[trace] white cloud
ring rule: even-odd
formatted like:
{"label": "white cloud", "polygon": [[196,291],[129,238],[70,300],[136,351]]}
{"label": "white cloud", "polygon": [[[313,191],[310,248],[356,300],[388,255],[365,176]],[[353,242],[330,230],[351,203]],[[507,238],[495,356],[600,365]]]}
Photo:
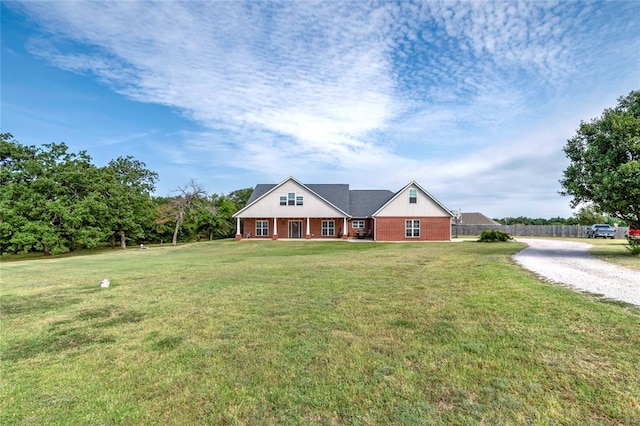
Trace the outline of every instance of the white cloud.
{"label": "white cloud", "polygon": [[[400,187],[412,178],[467,194],[493,188],[489,193],[515,194],[513,187],[556,193],[549,178],[544,188],[530,184],[545,164],[560,165],[557,142],[565,136],[567,125],[550,126],[556,133],[531,131],[535,136],[514,136],[513,127],[546,122],[540,114],[558,111],[546,106],[561,94],[580,100],[582,96],[565,94],[575,79],[586,79],[604,67],[593,46],[611,45],[621,33],[608,27],[599,30],[594,21],[625,13],[623,27],[630,11],[638,12],[638,6],[624,3],[625,12],[616,12],[617,5],[579,2],[383,2],[378,4],[325,2],[57,2],[14,3],[45,30],[33,34],[28,49],[58,67],[79,73],[89,73],[130,99],[170,106],[204,127],[204,132],[180,134],[181,146],[162,148],[176,165],[207,162],[249,170],[259,169],[264,177],[276,182],[289,175],[315,176],[315,169],[328,171],[341,178],[348,176],[351,183],[376,183],[381,187]],[[633,44],[622,51],[622,64],[639,63]],[[437,153],[441,158],[422,157],[423,153]]]}

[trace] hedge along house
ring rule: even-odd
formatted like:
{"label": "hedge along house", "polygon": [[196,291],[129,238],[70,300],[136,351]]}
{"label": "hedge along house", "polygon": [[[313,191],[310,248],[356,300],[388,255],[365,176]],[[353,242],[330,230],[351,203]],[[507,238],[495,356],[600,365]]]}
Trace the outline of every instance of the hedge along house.
{"label": "hedge along house", "polygon": [[259,238],[276,240],[280,238],[296,239],[325,238],[368,238],[378,241],[435,241],[450,240],[452,213],[414,181],[395,193],[387,190],[350,190],[348,184],[303,184],[294,178],[290,177],[279,184],[257,184],[246,206],[234,215],[237,223],[236,240],[244,238]]}

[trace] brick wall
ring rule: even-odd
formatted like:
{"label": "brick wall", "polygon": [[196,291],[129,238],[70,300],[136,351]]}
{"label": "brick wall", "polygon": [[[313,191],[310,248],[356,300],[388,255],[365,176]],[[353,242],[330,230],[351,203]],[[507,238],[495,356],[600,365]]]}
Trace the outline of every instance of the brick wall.
{"label": "brick wall", "polygon": [[359,228],[353,228],[353,221],[356,220],[360,220],[364,221],[364,226],[363,231],[369,231],[373,234],[373,219],[350,219],[348,222],[347,228],[348,236],[351,237],[355,237],[357,232]]}
{"label": "brick wall", "polygon": [[[451,237],[451,223],[449,217],[425,217],[411,218],[420,220],[420,238],[405,238],[405,217],[382,217],[375,220],[375,239],[379,241],[448,241]],[[273,232],[273,218],[258,219],[254,218],[247,218],[242,221],[243,238],[250,232],[252,238],[260,238],[271,239]],[[310,231],[313,238],[338,238],[343,226],[343,218],[327,218],[326,220],[335,220],[335,235],[331,237],[322,237],[322,219],[310,219]],[[288,220],[300,220],[302,224],[302,238],[305,239],[306,229],[306,218],[294,219],[278,218],[278,238],[288,238]],[[265,237],[257,237],[255,231],[255,220],[269,220],[269,235]],[[374,229],[374,220],[365,220],[365,229]],[[349,237],[353,237],[355,233],[349,220],[347,227]]]}
{"label": "brick wall", "polygon": [[450,229],[451,231],[450,219],[447,217],[423,217],[411,218],[420,220],[420,237],[405,237],[405,221],[408,219],[404,217],[383,217],[376,219],[375,238],[378,241],[447,241],[451,239]]}
{"label": "brick wall", "polygon": [[[310,232],[313,238],[338,238],[343,226],[343,218],[336,218],[316,219],[312,218],[310,221]],[[251,238],[261,238],[268,239],[272,238],[274,229],[273,222],[273,218],[246,218],[242,220],[242,237],[245,238],[247,233],[251,233]],[[304,240],[306,233],[306,218],[278,218],[277,222],[278,238],[288,238],[290,220],[297,220],[301,222],[301,235]],[[322,220],[333,220],[335,224],[335,235],[323,237],[322,234]],[[269,223],[268,236],[256,236],[256,220],[267,220]]]}

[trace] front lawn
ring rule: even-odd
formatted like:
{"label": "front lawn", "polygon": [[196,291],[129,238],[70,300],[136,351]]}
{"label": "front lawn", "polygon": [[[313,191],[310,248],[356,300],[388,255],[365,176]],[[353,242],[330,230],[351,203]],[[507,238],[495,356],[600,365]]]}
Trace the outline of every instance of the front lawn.
{"label": "front lawn", "polygon": [[580,242],[586,242],[594,245],[590,251],[594,256],[611,263],[640,271],[640,256],[632,256],[630,250],[628,250],[628,242],[624,239],[584,239]]}
{"label": "front lawn", "polygon": [[[540,281],[510,261],[522,244],[431,243],[403,244],[252,240],[239,243],[228,241],[101,253],[91,256],[9,262],[0,264],[1,354],[0,424],[230,424],[234,425],[311,424],[345,425],[436,424],[640,424],[640,310],[606,302]],[[112,280],[110,288],[99,288],[103,277]]]}

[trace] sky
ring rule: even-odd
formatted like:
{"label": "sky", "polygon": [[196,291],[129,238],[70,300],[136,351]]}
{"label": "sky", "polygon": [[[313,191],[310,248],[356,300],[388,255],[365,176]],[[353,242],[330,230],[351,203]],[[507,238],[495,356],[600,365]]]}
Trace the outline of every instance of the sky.
{"label": "sky", "polygon": [[559,181],[568,163],[562,149],[581,123],[596,118],[633,90],[640,90],[640,1],[487,2],[241,1],[224,2],[132,1],[87,2],[75,1],[1,2],[1,58],[0,127],[25,146],[64,141],[72,152],[86,151],[99,167],[118,157],[131,155],[159,174],[155,195],[169,196],[193,179],[211,193],[224,194],[261,183],[279,183],[292,176],[304,183],[348,183],[352,189],[385,189],[396,191],[415,180],[449,209],[483,213],[490,217],[571,217],[570,198],[559,195]]}

